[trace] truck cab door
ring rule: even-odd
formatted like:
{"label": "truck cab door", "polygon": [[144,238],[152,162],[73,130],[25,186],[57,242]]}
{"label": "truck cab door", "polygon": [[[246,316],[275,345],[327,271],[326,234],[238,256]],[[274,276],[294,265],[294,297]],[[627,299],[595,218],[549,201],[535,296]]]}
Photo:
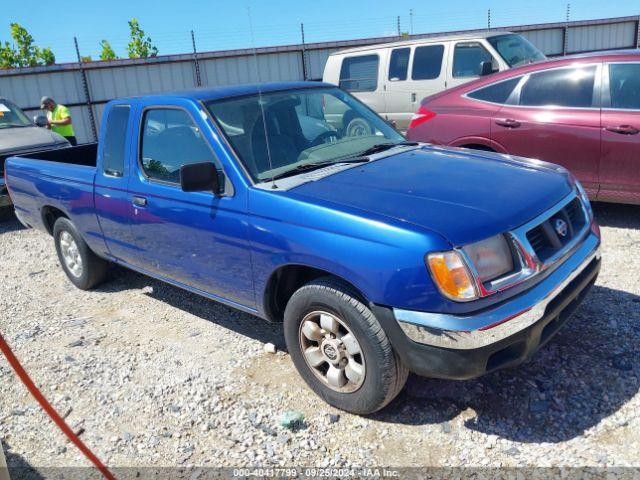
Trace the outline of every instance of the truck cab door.
{"label": "truck cab door", "polygon": [[120,261],[131,263],[135,262],[137,255],[137,251],[131,240],[130,230],[131,196],[128,191],[130,176],[126,161],[127,157],[131,155],[133,129],[131,105],[124,103],[110,106],[101,133],[98,151],[98,157],[94,189],[95,212],[103,235],[107,254]]}
{"label": "truck cab door", "polygon": [[159,106],[142,107],[138,120],[139,128],[137,155],[133,161],[136,171],[130,181],[131,205],[131,231],[138,254],[137,266],[150,274],[253,309],[255,301],[247,233],[246,195],[234,192],[232,184],[228,180],[221,192],[183,192],[180,185],[180,166],[191,163],[214,162],[222,176],[224,172],[219,158],[224,152],[203,112],[188,100],[178,100]]}

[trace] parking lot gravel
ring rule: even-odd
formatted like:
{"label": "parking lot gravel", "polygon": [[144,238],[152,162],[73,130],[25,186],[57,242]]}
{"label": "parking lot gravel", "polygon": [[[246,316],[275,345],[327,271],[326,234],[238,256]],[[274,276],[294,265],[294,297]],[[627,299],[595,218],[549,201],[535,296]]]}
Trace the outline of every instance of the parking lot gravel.
{"label": "parking lot gravel", "polygon": [[[107,282],[92,292],[80,292],[69,283],[58,263],[50,236],[22,228],[14,218],[0,224],[0,331],[46,396],[96,454],[111,467],[174,466],[344,466],[492,466],[566,466],[617,467],[640,466],[640,206],[595,205],[603,236],[603,267],[598,282],[581,308],[563,330],[528,363],[462,383],[411,377],[401,395],[382,412],[363,418],[335,410],[316,397],[297,375],[284,346],[282,328],[125,269],[114,269]],[[87,460],[63,436],[21,384],[4,358],[0,358],[0,436],[10,469],[89,465]],[[286,411],[305,416],[289,428],[281,424]]]}

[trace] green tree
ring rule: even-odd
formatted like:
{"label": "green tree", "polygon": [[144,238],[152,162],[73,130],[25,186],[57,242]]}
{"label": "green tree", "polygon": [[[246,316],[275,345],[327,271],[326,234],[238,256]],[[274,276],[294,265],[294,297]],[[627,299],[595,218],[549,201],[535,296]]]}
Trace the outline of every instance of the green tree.
{"label": "green tree", "polygon": [[113,60],[118,58],[115,52],[108,41],[105,39],[100,42],[100,45],[102,49],[100,56],[100,59],[104,61],[109,60]]}
{"label": "green tree", "polygon": [[128,22],[131,39],[127,47],[129,58],[138,58],[155,57],[158,53],[158,49],[151,43],[152,41],[150,37],[145,37],[145,33],[140,27],[137,19],[133,18]]}
{"label": "green tree", "polygon": [[81,62],[86,63],[91,62],[93,61],[91,56],[81,56]]}
{"label": "green tree", "polygon": [[6,68],[19,67],[31,67],[39,65],[47,65],[55,63],[55,57],[50,48],[46,48],[42,49],[34,45],[34,39],[23,26],[17,23],[10,23],[10,34],[13,40],[13,44],[6,42],[0,45],[0,67]]}

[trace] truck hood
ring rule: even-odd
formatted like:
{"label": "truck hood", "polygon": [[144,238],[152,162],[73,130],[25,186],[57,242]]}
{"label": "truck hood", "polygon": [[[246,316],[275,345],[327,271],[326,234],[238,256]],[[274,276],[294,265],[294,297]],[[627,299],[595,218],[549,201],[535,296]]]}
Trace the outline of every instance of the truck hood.
{"label": "truck hood", "polygon": [[526,223],[554,205],[571,192],[572,187],[565,169],[549,163],[485,152],[475,152],[459,149],[449,149],[428,146],[393,155],[295,187],[289,192],[310,201],[316,199],[385,216],[439,233],[455,246],[460,246],[501,233]]}
{"label": "truck hood", "polygon": [[63,137],[44,128],[33,126],[28,127],[10,128],[4,128],[0,129],[0,155],[5,156],[9,153],[19,153],[25,151],[29,151],[47,147],[57,144],[67,144]]}

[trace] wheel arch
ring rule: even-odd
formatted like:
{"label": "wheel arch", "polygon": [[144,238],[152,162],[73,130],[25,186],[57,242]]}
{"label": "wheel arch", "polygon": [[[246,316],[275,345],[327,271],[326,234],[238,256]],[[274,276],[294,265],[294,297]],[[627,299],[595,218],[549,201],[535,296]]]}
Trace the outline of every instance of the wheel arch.
{"label": "wheel arch", "polygon": [[53,235],[53,228],[55,223],[58,219],[62,217],[66,218],[70,220],[69,216],[62,210],[56,207],[50,205],[46,205],[41,208],[41,219],[46,231],[51,235]]}
{"label": "wheel arch", "polygon": [[343,276],[327,270],[303,264],[292,263],[280,266],[275,270],[270,275],[263,293],[263,306],[264,312],[268,320],[274,322],[281,322],[283,318],[284,310],[289,299],[298,289],[307,283],[321,277],[332,277],[342,282],[365,303],[367,303],[366,297],[360,289]]}

